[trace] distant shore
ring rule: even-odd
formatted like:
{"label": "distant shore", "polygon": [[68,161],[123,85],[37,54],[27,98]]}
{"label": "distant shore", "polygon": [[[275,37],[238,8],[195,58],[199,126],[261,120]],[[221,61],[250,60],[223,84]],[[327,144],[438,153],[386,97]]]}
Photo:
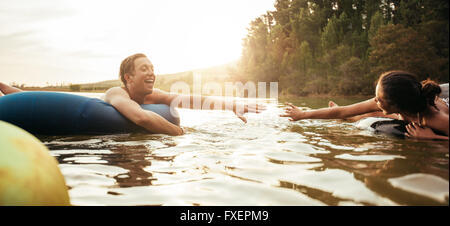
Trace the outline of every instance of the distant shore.
{"label": "distant shore", "polygon": [[[282,100],[287,99],[298,98],[302,98],[306,97],[311,98],[332,98],[359,97],[365,97],[370,98],[373,96],[367,95],[344,95],[322,94],[310,94],[302,96],[290,94],[280,94],[279,93],[278,98]],[[28,91],[42,91],[63,92],[82,92],[99,93],[103,93],[107,91],[107,89],[85,90],[74,91],[69,88],[59,87],[25,87],[21,90]]]}
{"label": "distant shore", "polygon": [[69,89],[71,88],[57,87],[53,88],[45,87],[25,87],[20,89],[27,91],[45,91],[62,92],[86,92],[99,93],[103,93],[107,91],[107,89],[86,90],[82,90],[76,91]]}

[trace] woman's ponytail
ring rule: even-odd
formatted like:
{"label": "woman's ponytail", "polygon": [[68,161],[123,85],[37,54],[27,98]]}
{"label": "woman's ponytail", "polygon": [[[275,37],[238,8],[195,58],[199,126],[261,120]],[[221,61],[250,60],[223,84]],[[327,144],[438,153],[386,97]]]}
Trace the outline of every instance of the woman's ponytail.
{"label": "woman's ponytail", "polygon": [[435,82],[429,79],[428,79],[421,82],[422,86],[421,91],[421,96],[426,99],[427,104],[436,108],[435,100],[436,96],[439,96],[442,91],[439,85]]}

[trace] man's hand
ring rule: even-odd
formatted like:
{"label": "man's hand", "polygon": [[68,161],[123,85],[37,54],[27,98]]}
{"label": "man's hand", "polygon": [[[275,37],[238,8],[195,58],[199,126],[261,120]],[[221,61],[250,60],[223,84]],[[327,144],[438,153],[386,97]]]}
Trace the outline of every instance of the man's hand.
{"label": "man's hand", "polygon": [[251,104],[235,103],[235,105],[233,109],[233,111],[239,119],[240,119],[245,123],[247,123],[247,119],[244,116],[245,113],[259,113],[267,109],[266,108],[264,105],[256,104]]}

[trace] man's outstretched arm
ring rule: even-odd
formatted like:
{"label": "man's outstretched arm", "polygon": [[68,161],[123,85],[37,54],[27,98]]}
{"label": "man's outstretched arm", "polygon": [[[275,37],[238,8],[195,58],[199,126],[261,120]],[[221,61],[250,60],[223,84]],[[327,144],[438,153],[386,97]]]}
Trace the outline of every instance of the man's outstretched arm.
{"label": "man's outstretched arm", "polygon": [[109,103],[113,106],[122,114],[136,124],[144,128],[150,132],[155,133],[173,135],[182,135],[183,131],[180,127],[173,124],[168,121],[159,115],[153,112],[142,109],[139,104],[132,100],[124,90],[118,87],[116,87],[107,91],[105,95],[105,101]]}
{"label": "man's outstretched arm", "polygon": [[234,112],[238,118],[242,120],[246,124],[247,120],[244,116],[245,113],[259,113],[265,110],[267,108],[263,105],[257,104],[246,104],[235,101],[235,99],[227,99],[215,97],[202,96],[196,95],[186,95],[169,93],[156,89],[153,91],[152,98],[154,103],[164,104],[169,105],[175,107],[195,109],[204,110],[229,110]]}

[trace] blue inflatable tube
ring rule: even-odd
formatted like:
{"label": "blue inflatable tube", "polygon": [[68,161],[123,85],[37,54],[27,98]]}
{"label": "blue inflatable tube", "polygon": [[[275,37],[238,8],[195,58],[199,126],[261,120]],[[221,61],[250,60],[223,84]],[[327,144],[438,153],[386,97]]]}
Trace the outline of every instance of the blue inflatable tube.
{"label": "blue inflatable tube", "polygon": [[[138,126],[123,116],[111,105],[97,98],[90,98],[73,94],[50,92],[36,92],[23,92],[6,95],[0,98],[0,120],[8,122],[24,129],[33,134],[52,135],[114,134],[120,133],[147,132],[144,128]],[[142,108],[156,113],[175,125],[179,125],[180,120],[178,114],[175,109],[171,109],[174,115],[171,114],[170,106],[159,104],[153,104],[149,105],[141,105]]]}

